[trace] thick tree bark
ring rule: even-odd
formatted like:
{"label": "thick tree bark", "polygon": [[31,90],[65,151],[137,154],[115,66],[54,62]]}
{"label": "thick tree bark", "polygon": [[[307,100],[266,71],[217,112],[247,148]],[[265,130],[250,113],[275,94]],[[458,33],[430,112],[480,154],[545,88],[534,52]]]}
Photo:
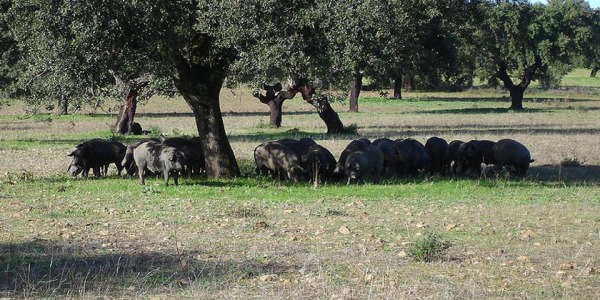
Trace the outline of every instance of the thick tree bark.
{"label": "thick tree bark", "polygon": [[60,112],[58,112],[62,115],[68,115],[68,102],[69,102],[67,98],[63,96],[60,100],[59,103],[59,108]]}
{"label": "thick tree bark", "polygon": [[219,94],[227,73],[228,65],[212,65],[208,66],[190,63],[180,56],[175,56],[174,84],[193,111],[200,140],[203,142],[203,151],[206,162],[206,175],[211,178],[232,178],[240,175],[239,168],[233,151],[226,135],[219,102]]}
{"label": "thick tree bark", "polygon": [[402,99],[402,93],[401,95],[402,85],[402,76],[400,75],[394,79],[394,93],[393,98],[396,99]]}
{"label": "thick tree bark", "polygon": [[133,133],[133,129],[134,119],[137,107],[137,91],[131,89],[127,89],[123,106],[120,109],[119,113],[115,127],[114,132],[120,134],[129,134]]}
{"label": "thick tree bark", "polygon": [[519,85],[515,85],[509,89],[511,100],[511,105],[509,109],[516,110],[521,110],[525,107],[523,107],[523,102],[524,92],[526,88]]}
{"label": "thick tree bark", "polygon": [[294,79],[293,85],[287,88],[286,92],[291,94],[288,95],[283,92],[286,97],[290,98],[294,95],[299,92],[304,100],[317,108],[317,112],[326,125],[328,134],[338,134],[344,132],[344,127],[339,117],[339,116],[331,106],[327,98],[323,97],[315,100],[312,97],[315,91],[314,87],[310,86],[306,78],[301,78],[299,79]]}
{"label": "thick tree bark", "polygon": [[515,110],[519,110],[523,109],[523,98],[524,92],[533,79],[534,75],[539,68],[541,63],[539,59],[536,59],[536,62],[531,65],[527,67],[521,79],[521,82],[516,86],[508,74],[507,67],[506,63],[500,63],[498,66],[498,71],[496,75],[503,83],[505,87],[509,90],[511,99],[511,105],[509,109]]}
{"label": "thick tree bark", "polygon": [[137,102],[140,91],[146,87],[149,83],[149,80],[147,76],[141,76],[130,78],[126,78],[122,75],[112,70],[108,71],[112,74],[115,79],[116,85],[122,92],[124,101],[121,107],[115,124],[114,133],[123,134],[141,134],[141,128],[135,129],[134,126],[134,120],[137,107]]}
{"label": "thick tree bark", "polygon": [[277,127],[281,127],[282,119],[282,114],[283,100],[279,101],[278,102],[276,98],[275,100],[269,102],[268,104],[270,111],[270,124],[275,126]]}
{"label": "thick tree bark", "polygon": [[316,105],[319,116],[325,123],[327,127],[327,134],[335,134],[344,133],[344,126],[340,119],[338,114],[334,110],[329,103],[327,98],[321,98],[316,100]]}
{"label": "thick tree bark", "polygon": [[263,87],[266,91],[266,95],[262,95],[259,91],[253,94],[254,98],[258,98],[261,103],[268,105],[270,112],[270,124],[276,127],[280,127],[282,122],[282,110],[284,101],[290,98],[286,98],[287,94],[280,92],[282,88],[280,83],[273,86],[269,86],[263,83]]}
{"label": "thick tree bark", "polygon": [[592,68],[590,75],[590,77],[595,78],[599,70],[599,68],[597,67],[593,67],[595,68]]}
{"label": "thick tree bark", "polygon": [[354,74],[354,79],[351,87],[349,99],[349,112],[358,112],[358,100],[362,87],[362,81],[363,75],[359,72],[358,72]]}

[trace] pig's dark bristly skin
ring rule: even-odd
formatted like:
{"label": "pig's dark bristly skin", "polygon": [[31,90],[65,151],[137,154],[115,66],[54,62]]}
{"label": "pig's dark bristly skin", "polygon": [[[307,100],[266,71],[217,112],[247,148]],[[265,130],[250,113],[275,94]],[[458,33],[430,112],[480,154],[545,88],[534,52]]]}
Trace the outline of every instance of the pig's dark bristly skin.
{"label": "pig's dark bristly skin", "polygon": [[384,156],[384,161],[382,173],[383,175],[392,176],[396,175],[397,172],[395,168],[396,166],[396,154],[395,154],[393,141],[389,140],[375,140],[378,142],[372,144],[381,150]]}
{"label": "pig's dark bristly skin", "polygon": [[496,164],[494,148],[496,142],[488,140],[478,140],[477,139],[476,144],[480,151],[482,155],[483,161],[486,165],[495,164]]}
{"label": "pig's dark bristly skin", "polygon": [[448,143],[444,139],[437,137],[431,137],[426,141],[425,148],[427,152],[431,159],[431,169],[432,173],[436,173],[445,176],[448,168],[447,161]]}
{"label": "pig's dark bristly skin", "polygon": [[202,143],[200,139],[196,137],[190,139],[182,137],[176,137],[172,138],[163,138],[162,141],[163,144],[177,149],[181,151],[184,155],[186,160],[186,168],[185,172],[189,175],[199,175],[201,171],[205,169],[205,160],[203,152],[203,147]]}
{"label": "pig's dark bristly skin", "polygon": [[427,153],[424,146],[419,142],[413,139],[410,138],[394,142],[394,148],[396,155],[396,167],[399,173],[404,176],[408,176],[417,175],[419,171],[429,172],[431,167],[431,159]]}
{"label": "pig's dark bristly skin", "polygon": [[458,172],[461,174],[465,174],[465,173],[476,176],[480,176],[481,172],[481,165],[483,162],[483,156],[480,150],[477,145],[477,140],[472,140],[461,145],[458,150]]}
{"label": "pig's dark bristly skin", "polygon": [[464,142],[460,140],[453,140],[448,144],[447,157],[447,165],[452,167],[452,173],[456,175],[457,174],[458,162],[458,150],[463,143],[464,145]]}
{"label": "pig's dark bristly skin", "polygon": [[84,178],[88,177],[89,170],[92,169],[95,177],[107,176],[108,166],[112,163],[116,164],[119,176],[123,168],[121,164],[126,151],[126,146],[117,142],[100,139],[91,139],[93,140],[88,140],[76,146],[76,149],[68,155],[73,157],[70,165],[68,171],[71,175],[76,176],[81,173]]}
{"label": "pig's dark bristly skin", "polygon": [[374,146],[369,146],[364,150],[358,150],[351,153],[347,158],[345,164],[345,170],[347,178],[347,184],[349,184],[353,181],[359,182],[364,180],[367,176],[372,176],[374,182],[378,183],[382,172],[383,166],[384,155],[380,149]]}
{"label": "pig's dark bristly skin", "polygon": [[257,146],[254,151],[254,155],[256,167],[256,171],[258,175],[265,174],[270,172],[273,175],[277,176],[281,179],[286,178],[298,182],[303,178],[305,171],[301,164],[300,158],[295,151],[281,143],[277,142],[266,142]]}
{"label": "pig's dark bristly skin", "polygon": [[525,177],[529,167],[530,163],[534,162],[528,149],[523,144],[511,139],[503,139],[498,141],[494,147],[496,165],[496,170],[499,171],[505,166],[509,168],[510,172],[521,177]]}
{"label": "pig's dark bristly skin", "polygon": [[358,139],[360,140],[354,140],[350,142],[342,152],[337,163],[335,168],[334,173],[339,174],[343,177],[345,174],[344,169],[345,171],[345,163],[348,156],[353,152],[360,150],[366,150],[369,145],[365,143],[365,141]]}
{"label": "pig's dark bristly skin", "polygon": [[315,144],[310,147],[302,158],[305,163],[309,177],[309,182],[319,184],[332,178],[336,163],[335,157],[333,155],[330,151],[321,145]]}
{"label": "pig's dark bristly skin", "polygon": [[141,185],[145,185],[144,175],[146,169],[153,172],[162,172],[166,186],[168,186],[169,177],[172,175],[174,180],[174,184],[178,186],[178,173],[184,170],[185,162],[184,154],[179,150],[173,147],[170,147],[158,142],[149,141],[141,144],[134,149],[134,159],[138,168],[138,173]]}
{"label": "pig's dark bristly skin", "polygon": [[156,142],[160,142],[159,139],[153,138],[146,138],[148,139],[143,139],[133,144],[127,146],[126,152],[123,160],[122,165],[129,176],[133,176],[137,174],[138,171],[137,166],[134,159],[133,154],[134,149],[140,145],[141,144],[150,141]]}

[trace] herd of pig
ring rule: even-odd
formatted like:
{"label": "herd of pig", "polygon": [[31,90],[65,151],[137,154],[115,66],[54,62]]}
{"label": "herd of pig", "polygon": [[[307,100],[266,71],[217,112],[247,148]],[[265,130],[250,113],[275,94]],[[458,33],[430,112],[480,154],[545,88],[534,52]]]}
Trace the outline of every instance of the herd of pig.
{"label": "herd of pig", "polygon": [[380,138],[373,141],[363,138],[351,141],[341,153],[337,161],[330,151],[309,138],[303,138],[298,140],[284,139],[262,143],[254,151],[257,173],[295,181],[307,180],[312,183],[327,181],[344,180],[348,183],[365,181],[369,179],[377,183],[382,176],[412,176],[422,173],[431,175],[436,174],[444,176],[451,173],[455,174],[481,176],[483,164],[495,166],[490,170],[497,172],[504,168],[514,175],[525,176],[530,164],[533,160],[528,149],[523,144],[511,139],[503,139],[496,142],[485,140],[473,140],[466,142],[455,140],[449,143],[440,137],[431,137],[423,144],[412,138],[392,140],[387,138]]}
{"label": "herd of pig", "polygon": [[118,142],[101,139],[88,140],[76,146],[75,150],[68,155],[73,157],[68,168],[68,173],[75,177],[80,174],[87,178],[90,168],[96,177],[106,175],[108,167],[111,163],[115,163],[119,176],[124,168],[129,176],[138,174],[141,185],[145,184],[144,176],[150,172],[164,176],[165,185],[168,185],[169,178],[173,177],[174,182],[177,186],[179,174],[199,174],[205,169],[205,161],[202,149],[202,144],[199,138],[186,138],[180,137],[170,138],[142,139],[132,145],[126,146]]}
{"label": "herd of pig", "polygon": [[[488,140],[473,140],[466,142],[455,140],[449,143],[440,137],[431,137],[423,144],[412,138],[391,140],[387,138],[380,138],[373,141],[363,138],[351,141],[336,159],[330,151],[310,138],[290,139],[289,138],[261,143],[253,150],[257,174],[297,182],[306,181],[317,184],[329,181],[363,182],[369,180],[377,183],[382,176],[413,176],[420,173],[445,176],[450,174],[459,175],[482,176],[482,163],[491,167],[487,169],[497,173],[504,168],[512,174],[524,177],[532,160],[528,149],[521,143],[511,139],[502,139],[496,142]],[[119,176],[124,168],[130,176],[137,174],[143,186],[145,175],[152,173],[163,176],[167,186],[171,176],[177,186],[180,174],[197,175],[205,169],[205,162],[201,141],[197,138],[186,138],[182,137],[162,138],[155,139],[145,139],[128,146],[117,142],[100,139],[92,139],[77,145],[75,150],[68,155],[73,157],[67,172],[74,176],[81,174],[86,178],[91,168],[95,177],[106,175],[109,164],[115,163]]]}

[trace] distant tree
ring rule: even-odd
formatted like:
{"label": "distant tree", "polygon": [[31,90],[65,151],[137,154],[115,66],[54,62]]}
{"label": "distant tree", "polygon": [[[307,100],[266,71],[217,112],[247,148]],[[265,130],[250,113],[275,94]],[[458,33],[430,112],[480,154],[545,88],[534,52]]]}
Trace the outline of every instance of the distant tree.
{"label": "distant tree", "polygon": [[18,71],[16,70],[19,57],[17,43],[11,35],[9,24],[7,17],[7,13],[12,4],[12,0],[1,0],[0,3],[0,92],[6,94],[10,94],[10,87],[16,79]]}
{"label": "distant tree", "polygon": [[[329,102],[328,88],[330,83],[339,84],[338,73],[332,66],[332,61],[329,50],[332,46],[326,38],[326,34],[333,23],[330,15],[326,13],[333,2],[329,1],[298,1],[290,3],[284,2],[274,2],[268,6],[262,7],[272,24],[265,28],[258,30],[263,33],[260,38],[254,39],[252,47],[245,48],[243,55],[239,55],[232,65],[226,83],[230,85],[250,82],[252,86],[264,88],[264,95],[260,92],[252,94],[261,102],[269,106],[270,114],[270,125],[281,126],[283,104],[285,100],[293,98],[299,93],[306,102],[314,107],[316,111],[327,127],[327,132],[331,134],[341,133],[344,129],[340,119]],[[272,86],[265,85],[264,82],[282,82],[281,91],[275,92]]]}
{"label": "distant tree", "polygon": [[568,0],[566,1],[549,1],[547,6],[539,3],[531,4],[527,1],[504,1],[495,3],[483,2],[482,11],[485,16],[485,20],[478,32],[478,38],[481,44],[478,60],[478,70],[480,77],[487,78],[492,82],[498,78],[510,92],[511,102],[510,109],[523,109],[523,95],[530,83],[542,75],[550,73],[560,78],[572,65],[574,57],[578,55],[579,49],[576,39],[576,24],[582,19],[582,13],[590,9],[586,2],[578,0]]}
{"label": "distant tree", "polygon": [[576,36],[577,42],[581,51],[581,55],[579,58],[579,66],[591,69],[590,76],[595,78],[600,68],[600,9],[598,8],[592,10],[587,8],[585,4],[579,4],[584,7],[582,13],[586,18],[580,21],[576,29]]}
{"label": "distant tree", "polygon": [[145,15],[144,6],[137,2],[126,2],[113,0],[69,1],[33,1],[19,1],[11,8],[10,19],[13,26],[12,31],[18,42],[23,55],[21,63],[23,71],[19,76],[16,86],[27,93],[26,102],[33,106],[48,105],[52,106],[58,100],[61,113],[68,113],[67,107],[70,101],[73,107],[85,104],[99,105],[109,98],[124,98],[114,130],[118,133],[131,133],[138,96],[146,93],[142,90],[148,86],[149,59],[140,50],[145,48],[144,42],[151,40],[150,35],[141,18]]}

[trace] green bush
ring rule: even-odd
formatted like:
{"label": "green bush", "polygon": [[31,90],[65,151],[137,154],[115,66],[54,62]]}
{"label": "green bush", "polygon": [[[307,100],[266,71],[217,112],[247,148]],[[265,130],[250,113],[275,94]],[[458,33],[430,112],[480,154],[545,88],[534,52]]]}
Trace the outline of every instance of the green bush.
{"label": "green bush", "polygon": [[408,254],[413,258],[418,261],[427,262],[431,262],[440,260],[443,256],[447,249],[453,245],[449,242],[444,240],[438,235],[429,231],[425,236],[417,240],[408,250]]}

